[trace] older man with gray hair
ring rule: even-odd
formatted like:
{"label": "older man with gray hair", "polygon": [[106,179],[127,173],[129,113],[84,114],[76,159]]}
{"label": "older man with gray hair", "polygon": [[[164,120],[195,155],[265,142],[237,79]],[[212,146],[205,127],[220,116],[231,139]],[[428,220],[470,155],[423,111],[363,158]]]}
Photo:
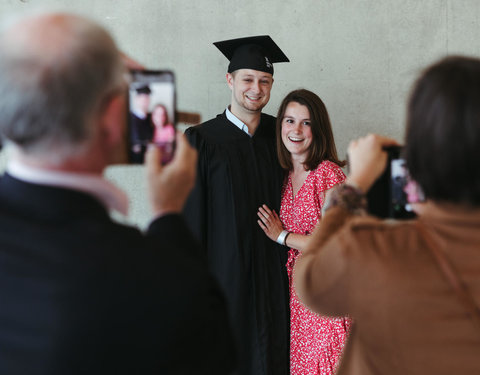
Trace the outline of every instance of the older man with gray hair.
{"label": "older man with gray hair", "polygon": [[0,34],[0,133],[9,153],[7,171],[0,179],[0,374],[225,374],[232,369],[233,359],[230,333],[223,298],[215,282],[208,273],[197,244],[186,227],[180,213],[194,182],[197,156],[184,137],[179,135],[177,153],[171,164],[161,167],[159,150],[149,149],[146,159],[149,190],[154,218],[145,234],[134,228],[118,224],[110,218],[109,210],[125,212],[127,200],[123,192],[102,178],[103,171],[122,150],[125,133],[126,99],[125,67],[114,41],[102,27],[77,15],[46,13],[28,16],[4,26]]}

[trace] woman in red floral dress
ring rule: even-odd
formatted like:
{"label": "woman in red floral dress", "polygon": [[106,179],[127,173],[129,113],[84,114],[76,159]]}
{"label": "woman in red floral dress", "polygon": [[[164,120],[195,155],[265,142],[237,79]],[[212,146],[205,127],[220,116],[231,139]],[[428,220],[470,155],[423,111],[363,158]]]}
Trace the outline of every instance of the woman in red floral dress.
{"label": "woman in red floral dress", "polygon": [[277,144],[279,160],[283,168],[288,171],[283,187],[280,216],[265,205],[259,208],[258,223],[269,238],[290,247],[287,267],[290,283],[291,336],[290,345],[290,363],[291,375],[322,375],[333,374],[338,365],[351,323],[350,319],[346,317],[333,318],[321,316],[311,312],[299,302],[293,287],[293,275],[295,262],[307,242],[308,238],[321,216],[321,210],[330,189],[346,179],[341,167],[346,163],[338,159],[329,117],[325,105],[317,95],[307,90],[301,89],[289,93],[282,102],[277,117]]}

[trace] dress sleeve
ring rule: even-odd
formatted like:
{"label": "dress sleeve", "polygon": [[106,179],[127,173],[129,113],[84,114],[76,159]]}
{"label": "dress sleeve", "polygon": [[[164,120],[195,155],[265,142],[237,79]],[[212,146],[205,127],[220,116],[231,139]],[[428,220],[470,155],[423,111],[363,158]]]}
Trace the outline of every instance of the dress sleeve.
{"label": "dress sleeve", "polygon": [[330,161],[323,161],[317,169],[317,177],[318,175],[317,184],[319,185],[320,191],[325,191],[330,189],[336,185],[343,183],[345,181],[346,177],[342,169],[336,164]]}
{"label": "dress sleeve", "polygon": [[346,178],[345,174],[342,169],[336,164],[329,161],[329,162],[326,163],[327,168],[329,172],[326,179],[327,185],[327,190],[330,189],[336,185],[343,183],[347,177]]}

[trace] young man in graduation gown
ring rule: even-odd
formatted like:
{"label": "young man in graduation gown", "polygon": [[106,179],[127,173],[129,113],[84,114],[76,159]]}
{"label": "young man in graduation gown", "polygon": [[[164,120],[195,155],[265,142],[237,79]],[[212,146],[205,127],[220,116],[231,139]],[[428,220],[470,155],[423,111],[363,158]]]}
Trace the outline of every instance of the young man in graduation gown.
{"label": "young man in graduation gown", "polygon": [[199,152],[199,166],[196,184],[184,210],[187,221],[196,235],[200,238],[207,255],[210,268],[219,281],[225,293],[238,350],[239,374],[246,375],[288,374],[289,364],[289,334],[288,283],[285,269],[287,249],[269,240],[256,224],[258,207],[262,204],[272,205],[278,213],[283,175],[277,160],[275,141],[275,118],[261,112],[264,106],[268,103],[273,82],[273,62],[289,61],[269,36],[259,36],[214,43],[230,61],[226,81],[232,92],[231,102],[225,111],[207,122],[187,129],[186,135]]}

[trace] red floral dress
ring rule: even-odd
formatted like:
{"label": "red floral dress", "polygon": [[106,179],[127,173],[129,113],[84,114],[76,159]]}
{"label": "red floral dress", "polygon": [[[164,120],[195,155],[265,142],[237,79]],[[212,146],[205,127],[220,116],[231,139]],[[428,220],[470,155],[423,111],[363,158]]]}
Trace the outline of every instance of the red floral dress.
{"label": "red floral dress", "polygon": [[[299,254],[298,250],[290,248],[287,269],[290,285],[290,309],[291,313],[290,322],[290,363],[291,375],[320,375],[333,374],[337,367],[352,321],[348,318],[327,318],[311,312],[299,301],[295,292],[292,281],[294,265]],[[321,209],[323,205],[326,191],[345,180],[345,176],[341,168],[331,161],[323,161],[316,169],[311,171],[295,197],[293,195],[293,189],[290,173],[285,182],[282,191],[280,217],[285,229],[293,233],[302,234],[310,234],[313,230],[321,216]]]}

